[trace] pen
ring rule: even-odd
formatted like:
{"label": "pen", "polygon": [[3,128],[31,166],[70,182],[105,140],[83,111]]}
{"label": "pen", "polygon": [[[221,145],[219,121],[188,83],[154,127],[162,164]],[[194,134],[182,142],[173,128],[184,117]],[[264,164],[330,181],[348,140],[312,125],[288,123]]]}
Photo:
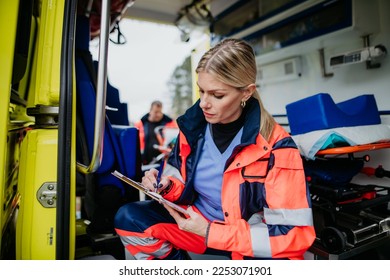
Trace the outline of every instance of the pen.
{"label": "pen", "polygon": [[163,159],[160,164],[156,180],[157,181],[155,191],[156,193],[159,186],[160,182],[164,167],[165,163],[165,162]]}

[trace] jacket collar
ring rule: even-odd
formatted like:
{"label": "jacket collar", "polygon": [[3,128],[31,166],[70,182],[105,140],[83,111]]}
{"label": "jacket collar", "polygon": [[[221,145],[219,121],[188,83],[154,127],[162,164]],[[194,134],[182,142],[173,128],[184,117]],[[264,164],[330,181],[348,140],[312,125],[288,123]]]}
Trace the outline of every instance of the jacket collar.
{"label": "jacket collar", "polygon": [[[177,124],[191,146],[195,143],[200,135],[204,133],[207,123],[205,119],[204,115],[199,105],[200,101],[199,99],[197,102],[186,111],[184,115],[180,116],[177,120]],[[247,102],[245,107],[246,113],[244,125],[242,138],[241,139],[242,145],[246,146],[247,145],[256,143],[256,139],[259,133],[260,129],[260,108],[258,102],[255,98],[251,97]]]}

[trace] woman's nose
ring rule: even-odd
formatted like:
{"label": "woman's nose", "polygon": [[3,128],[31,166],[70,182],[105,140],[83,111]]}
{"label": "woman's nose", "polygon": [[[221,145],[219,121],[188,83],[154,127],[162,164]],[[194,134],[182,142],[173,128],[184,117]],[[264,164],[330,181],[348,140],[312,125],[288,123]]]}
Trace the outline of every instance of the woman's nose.
{"label": "woman's nose", "polygon": [[200,107],[203,108],[210,108],[210,103],[208,101],[208,97],[207,99],[205,93],[200,99]]}

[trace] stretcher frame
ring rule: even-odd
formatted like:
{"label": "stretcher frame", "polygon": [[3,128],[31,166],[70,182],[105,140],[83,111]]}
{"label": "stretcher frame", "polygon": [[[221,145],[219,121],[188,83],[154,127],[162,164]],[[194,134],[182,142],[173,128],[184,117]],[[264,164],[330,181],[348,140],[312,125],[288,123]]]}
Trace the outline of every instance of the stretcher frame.
{"label": "stretcher frame", "polygon": [[[365,240],[359,241],[354,244],[347,243],[344,249],[336,252],[329,251],[324,245],[318,234],[315,242],[309,251],[314,254],[315,257],[330,259],[349,259],[368,250],[377,248],[382,245],[390,241],[390,231],[386,230],[390,222],[390,216],[388,216],[379,221],[376,216],[373,220],[372,226],[379,226],[382,230],[378,231],[376,235],[375,234],[370,236]],[[331,148],[318,151],[316,157],[322,158],[328,155],[338,155],[347,154],[351,160],[355,159],[353,155],[355,153],[390,148],[390,141],[384,141],[386,142],[381,142],[352,146]],[[390,201],[389,196],[389,192],[387,189],[387,195],[380,196],[370,201],[362,202],[360,206],[363,210],[359,213],[364,212],[364,209],[368,209],[372,206],[380,206],[382,204]],[[329,204],[328,211],[330,216],[336,215],[343,212],[342,206],[348,208],[348,204],[341,205],[334,201],[333,205]],[[338,224],[335,222],[333,229],[337,230]],[[350,205],[351,210],[356,205]],[[315,206],[316,202],[313,202],[313,206]],[[361,217],[358,213],[357,217]],[[347,215],[349,215],[347,210]],[[361,233],[357,230],[355,231]]]}

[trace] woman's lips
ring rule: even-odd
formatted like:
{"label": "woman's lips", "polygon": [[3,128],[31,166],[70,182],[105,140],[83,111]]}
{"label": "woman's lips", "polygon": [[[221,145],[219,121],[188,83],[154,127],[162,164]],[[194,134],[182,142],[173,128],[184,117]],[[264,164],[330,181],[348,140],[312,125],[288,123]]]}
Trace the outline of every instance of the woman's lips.
{"label": "woman's lips", "polygon": [[214,115],[203,111],[204,115],[206,118],[210,118],[214,116]]}

